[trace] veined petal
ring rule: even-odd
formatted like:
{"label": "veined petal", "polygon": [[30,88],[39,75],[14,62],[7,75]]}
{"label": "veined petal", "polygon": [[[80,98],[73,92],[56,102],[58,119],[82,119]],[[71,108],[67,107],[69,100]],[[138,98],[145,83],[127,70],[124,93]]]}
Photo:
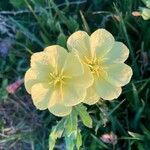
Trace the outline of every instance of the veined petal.
{"label": "veined petal", "polygon": [[53,114],[60,117],[66,116],[70,114],[72,110],[72,107],[68,107],[62,104],[56,104],[51,107],[49,107],[49,111]]}
{"label": "veined petal", "polygon": [[49,59],[51,65],[58,71],[59,71],[63,68],[63,64],[64,65],[68,54],[67,50],[66,50],[62,47],[58,45],[55,45],[47,47],[44,49],[44,51]]}
{"label": "veined petal", "polygon": [[41,67],[47,69],[51,69],[51,66],[49,62],[50,62],[48,56],[43,52],[36,52],[38,53],[34,53],[31,57],[31,67],[33,68],[40,69]]}
{"label": "veined petal", "polygon": [[65,116],[69,114],[71,112],[72,108],[72,107],[65,106],[63,100],[63,96],[60,90],[61,89],[56,88],[58,89],[54,89],[52,94],[49,100],[48,107],[49,111],[53,114],[57,116]]}
{"label": "veined petal", "polygon": [[66,86],[64,89],[63,93],[63,97],[64,105],[67,106],[74,106],[80,103],[85,99],[86,95],[86,89],[82,87],[76,87],[73,85],[71,86]]}
{"label": "veined petal", "polygon": [[128,84],[131,79],[133,73],[131,67],[130,67],[127,65],[123,63],[117,63],[115,64],[111,64],[107,65],[106,71],[107,73],[107,78],[106,80],[113,85],[119,87],[119,86],[123,86],[127,84]]}
{"label": "veined petal", "polygon": [[66,58],[65,65],[64,63],[63,70],[64,74],[65,74],[71,77],[74,76],[79,76],[83,74],[84,73],[84,69],[82,64],[79,58],[76,54],[72,52],[73,53],[68,53],[68,56]]}
{"label": "veined petal", "polygon": [[76,77],[71,78],[69,82],[70,85],[73,84],[78,88],[78,87],[87,88],[91,86],[93,84],[94,80],[93,76],[90,70],[87,66],[88,65],[84,65],[83,63],[84,71],[83,75]]}
{"label": "veined petal", "polygon": [[89,105],[92,105],[96,103],[100,100],[100,96],[97,94],[94,84],[92,86],[87,89],[87,94],[85,100],[82,102],[87,104]]}
{"label": "veined petal", "polygon": [[123,62],[127,59],[129,55],[129,51],[125,44],[124,44],[121,42],[115,42],[113,48],[104,56],[106,60],[107,61],[114,62],[118,63]]}
{"label": "veined petal", "polygon": [[102,78],[96,78],[95,81],[95,85],[97,94],[102,98],[105,100],[112,100],[118,98],[121,93],[122,89],[121,91],[121,87],[116,87],[109,83],[105,80]]}
{"label": "veined petal", "polygon": [[47,78],[48,80],[48,73],[49,75],[48,70],[43,70],[41,67],[41,70],[34,69],[30,68],[30,70],[29,68],[25,74],[24,81],[25,87],[28,93],[31,93],[31,89],[33,85],[39,82],[44,82],[45,80],[45,83]]}
{"label": "veined petal", "polygon": [[90,49],[90,38],[88,34],[86,32],[82,31],[78,31],[74,33],[68,38],[67,42],[67,46],[70,51],[72,51],[77,50],[80,56],[80,57],[84,58],[86,55],[86,57],[90,57],[91,56]]}
{"label": "veined petal", "polygon": [[92,33],[90,37],[91,47],[92,55],[94,58],[95,53],[97,58],[101,58],[102,57],[112,49],[115,41],[114,38],[111,33],[104,29],[99,29],[97,30],[93,33]]}
{"label": "veined petal", "polygon": [[38,84],[34,84],[31,89],[31,94],[33,101],[34,104],[38,109],[43,110],[47,109],[48,107],[49,100],[51,95],[51,91],[54,90],[46,84],[42,83],[36,83]]}

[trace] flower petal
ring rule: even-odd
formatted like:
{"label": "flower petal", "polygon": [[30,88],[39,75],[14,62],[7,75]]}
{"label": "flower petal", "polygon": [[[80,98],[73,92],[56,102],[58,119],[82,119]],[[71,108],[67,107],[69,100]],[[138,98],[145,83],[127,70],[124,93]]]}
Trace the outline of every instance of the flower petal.
{"label": "flower petal", "polygon": [[31,93],[31,89],[33,85],[39,82],[47,82],[46,78],[47,80],[48,78],[49,72],[48,72],[49,70],[43,68],[39,69],[41,70],[35,69],[30,68],[30,70],[29,68],[25,74],[24,81],[25,87],[28,93]]}
{"label": "flower petal", "polygon": [[69,83],[70,85],[73,84],[78,88],[78,87],[87,88],[91,86],[93,84],[94,80],[93,76],[90,70],[87,66],[88,65],[83,65],[84,69],[84,71],[83,75],[77,77],[73,77],[69,82],[71,83]]}
{"label": "flower petal", "polygon": [[66,106],[74,106],[80,103],[85,99],[86,95],[86,89],[82,87],[76,87],[73,85],[71,86],[67,86],[65,87],[63,93],[64,91],[63,99],[65,107]]}
{"label": "flower petal", "polygon": [[71,77],[74,76],[79,76],[83,74],[84,73],[83,66],[79,58],[76,54],[72,53],[68,53],[68,56],[66,58],[65,65],[64,63],[63,70],[64,74],[65,74]]}
{"label": "flower petal", "polygon": [[112,100],[118,98],[121,93],[121,91],[122,91],[120,87],[116,87],[112,85],[102,78],[96,78],[95,81],[95,85],[97,94],[102,98],[106,100]]}
{"label": "flower petal", "polygon": [[107,73],[107,79],[105,79],[113,85],[119,87],[119,86],[123,86],[129,83],[129,82],[131,78],[133,73],[132,72],[131,66],[130,68],[128,65],[127,65],[123,63],[116,63],[118,64],[113,64],[107,65],[106,71]]}
{"label": "flower petal", "polygon": [[114,62],[118,63],[123,62],[127,59],[129,55],[129,51],[125,44],[124,44],[121,42],[115,42],[115,43],[112,49],[104,56],[107,62],[108,61]]}
{"label": "flower petal", "polygon": [[92,33],[91,37],[90,35],[91,46],[91,50],[93,55],[92,55],[93,57],[96,52],[96,57],[100,58],[102,57],[111,50],[113,46],[115,41],[114,38],[111,33],[104,29],[99,29]]}
{"label": "flower petal", "polygon": [[42,67],[42,68],[51,69],[50,63],[48,62],[50,62],[48,56],[43,52],[36,52],[38,53],[34,53],[31,57],[31,67],[34,68],[38,69]]}
{"label": "flower petal", "polygon": [[92,86],[87,89],[87,94],[85,100],[82,102],[88,104],[88,105],[92,105],[96,103],[100,100],[100,96],[98,95],[96,91],[95,86],[92,85]]}
{"label": "flower petal", "polygon": [[53,114],[57,116],[62,117],[66,116],[70,114],[72,110],[72,107],[68,107],[63,105],[64,104],[56,104],[51,107],[49,107],[49,111]]}
{"label": "flower petal", "polygon": [[77,50],[80,56],[80,57],[84,58],[86,55],[86,57],[90,57],[91,56],[90,51],[90,38],[88,34],[86,32],[82,31],[78,31],[74,33],[68,38],[67,42],[67,46],[70,51],[72,51]]}
{"label": "flower petal", "polygon": [[59,89],[55,89],[54,91],[53,89],[53,92],[51,96],[48,104],[48,108],[51,113],[57,116],[65,116],[69,114],[71,112],[72,108],[72,107],[65,106],[63,100],[63,98]]}
{"label": "flower petal", "polygon": [[146,20],[150,19],[150,9],[148,8],[141,8],[141,16],[142,16],[144,20]]}
{"label": "flower petal", "polygon": [[44,49],[44,51],[49,59],[51,65],[55,68],[56,68],[57,71],[59,71],[63,68],[63,64],[64,65],[68,54],[67,50],[66,50],[62,47],[58,45],[55,45],[47,47]]}
{"label": "flower petal", "polygon": [[34,104],[38,109],[43,110],[47,109],[48,107],[49,100],[52,93],[51,92],[53,89],[46,84],[42,83],[36,83],[38,84],[34,84],[31,89],[31,94],[33,101]]}

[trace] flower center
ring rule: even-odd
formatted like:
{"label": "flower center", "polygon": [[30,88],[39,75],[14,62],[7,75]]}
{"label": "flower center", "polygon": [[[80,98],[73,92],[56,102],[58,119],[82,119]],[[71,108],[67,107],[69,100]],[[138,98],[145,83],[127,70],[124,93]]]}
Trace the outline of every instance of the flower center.
{"label": "flower center", "polygon": [[84,61],[88,66],[93,74],[94,75],[99,76],[97,77],[103,76],[101,77],[106,76],[107,73],[106,72],[103,67],[102,68],[101,61],[97,58],[92,59],[94,58],[92,58],[90,59],[88,58],[86,56]]}
{"label": "flower center", "polygon": [[68,76],[66,76],[61,73],[50,73],[50,80],[49,84],[51,84],[55,87],[59,87],[58,86],[62,87],[63,84],[65,84],[66,79],[70,79],[70,77]]}

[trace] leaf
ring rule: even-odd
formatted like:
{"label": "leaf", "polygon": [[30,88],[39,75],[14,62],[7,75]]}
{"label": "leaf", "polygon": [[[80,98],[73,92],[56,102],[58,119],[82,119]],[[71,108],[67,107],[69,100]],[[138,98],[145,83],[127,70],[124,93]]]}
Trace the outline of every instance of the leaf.
{"label": "leaf", "polygon": [[57,44],[64,47],[66,46],[67,37],[62,33],[60,33],[57,40]]}
{"label": "leaf", "polygon": [[144,136],[140,134],[128,131],[128,134],[132,137],[138,140],[144,140]]}
{"label": "leaf", "polygon": [[80,130],[77,131],[77,135],[76,144],[77,150],[79,150],[82,144],[82,136],[80,132]]}
{"label": "leaf", "polygon": [[77,119],[77,112],[74,110],[73,109],[71,113],[68,117],[67,115],[65,127],[66,129],[65,133],[68,135],[71,135],[72,133],[77,131],[77,124],[78,126]]}
{"label": "leaf", "polygon": [[77,134],[76,132],[72,133],[71,135],[67,136],[65,136],[66,148],[66,150],[74,150],[75,145],[75,141]]}
{"label": "leaf", "polygon": [[60,138],[62,135],[64,131],[64,126],[65,118],[64,118],[55,126],[54,126],[49,136],[49,150],[53,150],[56,142],[57,138]]}
{"label": "leaf", "polygon": [[10,0],[10,3],[16,8],[20,9],[21,8],[25,8],[26,6],[26,2],[25,4],[24,0],[18,0],[20,1],[16,0]]}
{"label": "leaf", "polygon": [[77,109],[77,113],[78,112],[81,119],[84,125],[90,128],[92,128],[92,120],[88,112],[87,113],[87,108],[83,105],[81,104],[75,107]]}
{"label": "leaf", "polygon": [[14,26],[15,26],[20,29],[20,33],[21,32],[29,39],[34,42],[35,42],[42,47],[44,47],[44,44],[32,33],[25,27],[17,21],[15,20],[11,17],[9,17],[11,21],[11,22],[13,25]]}

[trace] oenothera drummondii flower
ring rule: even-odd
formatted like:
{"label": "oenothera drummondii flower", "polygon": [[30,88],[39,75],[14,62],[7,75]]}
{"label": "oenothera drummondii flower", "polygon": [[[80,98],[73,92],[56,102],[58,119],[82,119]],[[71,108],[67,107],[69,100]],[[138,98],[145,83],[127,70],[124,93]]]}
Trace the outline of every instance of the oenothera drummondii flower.
{"label": "oenothera drummondii flower", "polygon": [[121,87],[125,85],[130,81],[132,74],[132,70],[128,65],[124,64],[124,61],[128,58],[129,52],[128,48],[122,43],[114,40],[114,38],[111,33],[104,29],[97,29],[90,37],[86,32],[82,31],[78,31],[74,33],[69,37],[67,42],[67,46],[70,51],[76,51],[80,57],[80,60],[81,58],[83,64],[87,66],[90,70],[94,77],[94,82],[92,86],[88,88],[87,93],[87,95],[84,102],[90,105],[95,103],[100,99],[98,98],[102,98],[106,100],[112,100],[118,97],[121,93]]}
{"label": "oenothera drummondii flower", "polygon": [[140,7],[141,13],[141,15],[144,20],[149,20],[150,18],[150,0],[146,0],[148,1],[145,1],[145,6],[146,4],[147,8],[143,7]]}
{"label": "oenothera drummondii flower", "polygon": [[40,110],[44,110],[48,108],[50,112],[57,116],[63,116],[67,115],[71,112],[72,108],[72,106],[76,105],[80,103],[85,99],[86,95],[86,90],[93,82],[93,77],[90,73],[88,69],[88,68],[83,67],[83,66],[79,58],[76,54],[72,53],[68,53],[65,49],[57,45],[53,45],[55,46],[50,46],[44,49],[44,51],[35,53],[31,56],[31,65],[30,69],[26,72],[25,77],[25,86],[27,91],[31,94],[33,101],[34,105]]}

